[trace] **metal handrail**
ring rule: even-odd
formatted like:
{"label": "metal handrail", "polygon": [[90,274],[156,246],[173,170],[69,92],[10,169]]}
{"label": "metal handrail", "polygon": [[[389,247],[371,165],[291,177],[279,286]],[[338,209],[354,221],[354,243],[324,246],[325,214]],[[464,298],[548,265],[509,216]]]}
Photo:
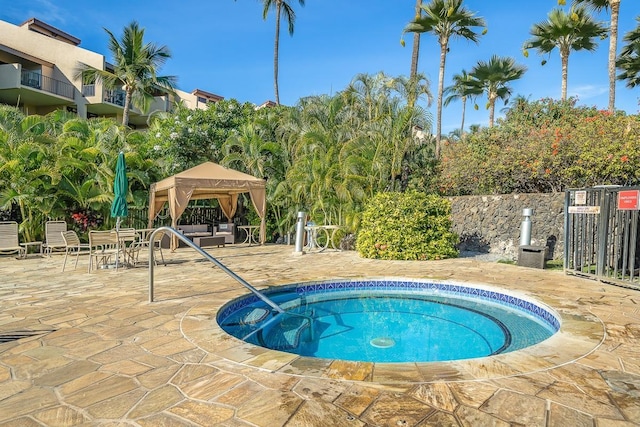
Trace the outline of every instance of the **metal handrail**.
{"label": "metal handrail", "polygon": [[[185,243],[213,263],[238,282],[253,293],[264,302],[275,310],[280,314],[288,315],[296,317],[302,317],[308,321],[310,330],[310,339],[313,340],[315,335],[313,324],[313,318],[308,315],[286,311],[247,282],[228,268],[215,258],[195,244],[181,233],[171,227],[166,226],[162,226],[152,232],[149,237],[149,302],[153,302],[154,296],[154,267],[155,263],[154,258],[154,245],[156,234],[162,231],[167,232],[176,236]],[[259,329],[264,328],[269,322],[268,322]]]}
{"label": "metal handrail", "polygon": [[285,310],[278,305],[224,265],[219,261],[194,243],[172,227],[162,226],[152,232],[149,238],[149,302],[153,302],[154,296],[154,242],[156,236],[161,230],[176,236],[186,244],[195,250],[200,254],[213,263],[223,271],[253,293],[259,298],[279,313],[285,313]]}

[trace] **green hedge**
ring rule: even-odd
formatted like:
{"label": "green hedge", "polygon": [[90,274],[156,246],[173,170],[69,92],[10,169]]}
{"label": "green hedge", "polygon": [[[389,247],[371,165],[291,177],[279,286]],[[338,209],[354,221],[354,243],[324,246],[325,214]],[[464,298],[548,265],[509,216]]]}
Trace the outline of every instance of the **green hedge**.
{"label": "green hedge", "polygon": [[458,257],[456,246],[459,237],[451,231],[450,202],[438,196],[413,191],[404,193],[379,193],[368,203],[364,210],[360,229],[357,236],[356,248],[361,256],[367,258],[397,260],[433,260]]}

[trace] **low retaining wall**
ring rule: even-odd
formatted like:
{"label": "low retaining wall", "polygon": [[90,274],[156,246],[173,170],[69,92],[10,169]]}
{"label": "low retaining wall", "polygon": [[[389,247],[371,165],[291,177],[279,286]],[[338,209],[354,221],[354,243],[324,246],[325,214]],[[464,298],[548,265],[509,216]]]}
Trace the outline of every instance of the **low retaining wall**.
{"label": "low retaining wall", "polygon": [[514,194],[487,196],[460,196],[447,198],[451,201],[453,229],[460,237],[459,250],[503,255],[505,259],[517,259],[523,208],[532,208],[534,212],[532,217],[531,246],[549,246],[549,259],[562,259],[564,248],[564,193],[537,194]]}

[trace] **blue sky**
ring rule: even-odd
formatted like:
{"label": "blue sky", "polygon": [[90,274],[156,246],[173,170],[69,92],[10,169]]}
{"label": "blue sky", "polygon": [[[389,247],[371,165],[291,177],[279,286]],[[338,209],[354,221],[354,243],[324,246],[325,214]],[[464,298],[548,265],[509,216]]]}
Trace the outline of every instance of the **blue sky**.
{"label": "blue sky", "polygon": [[[272,11],[265,22],[262,18],[262,3],[258,0],[193,0],[171,1],[114,0],[102,2],[71,0],[40,0],[20,1],[0,0],[0,19],[19,25],[32,16],[42,20],[82,40],[81,47],[104,54],[110,60],[104,26],[119,36],[123,27],[135,19],[146,29],[145,40],[167,45],[173,55],[160,74],[178,76],[178,88],[188,92],[198,88],[229,98],[260,104],[274,98],[273,79],[273,52],[275,21]],[[303,96],[337,93],[346,87],[356,74],[383,71],[392,76],[409,75],[411,56],[412,34],[406,34],[406,48],[400,45],[402,29],[414,16],[415,0],[305,0],[306,6],[301,8],[297,0],[290,0],[297,14],[294,36],[290,38],[284,26],[281,31],[279,72],[280,102],[292,106]],[[532,51],[527,59],[522,54],[522,46],[533,24],[546,19],[548,12],[557,5],[557,0],[542,0],[523,2],[511,0],[465,0],[465,6],[487,20],[488,31],[478,45],[461,40],[452,40],[446,66],[445,85],[450,84],[450,77],[464,69],[469,70],[480,60],[487,60],[494,54],[513,57],[529,69],[522,79],[513,83],[513,93],[534,100],[546,97],[559,98],[561,81],[559,54],[555,51],[547,58]],[[601,42],[596,52],[572,52],[569,61],[568,93],[579,97],[579,103],[606,109],[608,101],[607,55],[609,42],[607,38]],[[422,38],[419,70],[429,77],[434,98],[437,91],[439,47],[434,36],[424,34]],[[621,0],[619,51],[625,33],[636,26],[635,17],[640,16],[640,0]],[[640,89],[629,90],[619,81],[616,94],[616,107],[631,114],[639,113]],[[443,134],[460,127],[461,103],[453,103],[443,111]],[[478,99],[479,111],[467,107],[466,124],[487,124],[486,99]],[[605,13],[596,18],[608,22],[610,17]],[[545,66],[540,65],[542,59],[549,60]],[[430,108],[435,118],[435,105]],[[496,112],[503,107],[500,101]]]}

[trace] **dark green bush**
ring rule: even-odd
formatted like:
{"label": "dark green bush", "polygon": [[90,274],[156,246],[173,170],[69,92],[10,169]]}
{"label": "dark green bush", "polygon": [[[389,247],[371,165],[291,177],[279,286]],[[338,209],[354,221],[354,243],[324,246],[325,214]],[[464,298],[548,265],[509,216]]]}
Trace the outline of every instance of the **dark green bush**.
{"label": "dark green bush", "polygon": [[380,193],[370,200],[364,210],[356,244],[356,248],[361,256],[368,258],[396,260],[434,260],[455,257],[459,254],[455,247],[459,237],[451,231],[450,202],[438,196],[412,191],[404,193]]}

